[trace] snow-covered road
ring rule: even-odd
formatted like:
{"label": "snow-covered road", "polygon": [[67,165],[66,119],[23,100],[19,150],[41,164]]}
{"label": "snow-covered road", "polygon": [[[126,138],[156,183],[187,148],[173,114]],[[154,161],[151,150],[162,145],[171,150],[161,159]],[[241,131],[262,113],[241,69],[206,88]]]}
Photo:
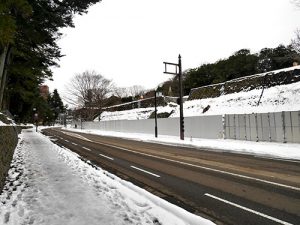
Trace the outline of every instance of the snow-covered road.
{"label": "snow-covered road", "polygon": [[84,161],[80,159],[78,155],[66,149],[61,148],[54,144],[40,133],[37,133],[32,129],[22,131],[19,142],[15,152],[8,179],[3,192],[0,196],[0,224],[16,225],[17,224],[41,224],[54,225],[69,224],[76,225],[111,224],[115,225],[122,224],[203,224],[214,224],[202,218],[194,215],[155,196],[138,187]]}

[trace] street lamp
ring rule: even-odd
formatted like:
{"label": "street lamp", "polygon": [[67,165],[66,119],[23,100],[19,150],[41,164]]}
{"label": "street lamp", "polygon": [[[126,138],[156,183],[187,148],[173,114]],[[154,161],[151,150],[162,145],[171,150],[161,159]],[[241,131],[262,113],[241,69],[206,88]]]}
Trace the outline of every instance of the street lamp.
{"label": "street lamp", "polygon": [[33,118],[36,125],[36,133],[38,129],[38,116],[37,109],[35,108],[33,108],[33,115],[34,113]]}
{"label": "street lamp", "polygon": [[[184,125],[183,108],[183,97],[182,80],[182,68],[181,59],[181,55],[179,55],[178,58],[178,64],[175,63],[163,62],[165,66],[165,72],[163,73],[167,74],[178,75],[179,79],[179,96],[180,114],[180,139],[183,140],[184,140]],[[174,66],[175,68],[175,72],[168,72],[167,69],[168,64],[170,66]]]}

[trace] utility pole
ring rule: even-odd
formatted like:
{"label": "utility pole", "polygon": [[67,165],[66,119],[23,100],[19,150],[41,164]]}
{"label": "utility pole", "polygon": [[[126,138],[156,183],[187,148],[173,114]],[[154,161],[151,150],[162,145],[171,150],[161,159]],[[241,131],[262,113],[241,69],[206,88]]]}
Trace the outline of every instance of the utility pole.
{"label": "utility pole", "polygon": [[[179,53],[178,60],[178,64],[175,63],[163,62],[165,66],[165,72],[163,73],[167,74],[178,75],[179,79],[179,96],[180,114],[180,139],[183,140],[184,140],[184,124],[183,107],[183,97],[182,80],[182,69],[181,56]],[[167,66],[170,65],[168,66],[173,66],[175,67],[175,71],[170,71],[172,72],[167,71]]]}

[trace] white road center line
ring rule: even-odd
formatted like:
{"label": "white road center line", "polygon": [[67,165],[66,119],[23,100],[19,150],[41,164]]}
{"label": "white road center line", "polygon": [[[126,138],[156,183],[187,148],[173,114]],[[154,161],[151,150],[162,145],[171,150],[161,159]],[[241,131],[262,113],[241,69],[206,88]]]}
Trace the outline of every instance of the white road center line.
{"label": "white road center line", "polygon": [[233,176],[245,179],[251,180],[277,186],[294,190],[299,191],[300,191],[300,188],[275,182],[265,180],[248,176],[234,173],[216,169],[211,168],[197,165],[180,161],[166,158],[158,156],[152,155],[145,153],[135,151],[120,147],[99,142],[91,141],[95,143],[96,143],[110,147],[113,147],[121,150],[130,152],[146,156],[163,160],[180,164],[198,168],[206,170]]}
{"label": "white road center line", "polygon": [[115,146],[116,145],[111,145],[100,142],[94,141],[87,139],[90,142],[100,144],[106,146],[116,148],[125,151],[131,152],[137,154],[146,156],[163,160],[180,164],[184,165],[198,168],[206,170],[220,173],[237,177],[245,179],[252,180],[259,182],[277,186],[285,188],[290,189],[297,191],[300,191],[300,187],[297,187],[283,184],[266,180],[261,179],[244,175],[239,174],[225,171],[220,170],[202,166],[197,165],[180,161],[166,158],[158,156],[152,155],[145,153],[135,151],[121,147]]}
{"label": "white road center line", "polygon": [[79,145],[73,142],[71,143],[74,145]]}
{"label": "white road center line", "polygon": [[64,139],[65,142],[70,142],[68,140]]}
{"label": "white road center line", "polygon": [[110,160],[114,160],[114,159],[108,156],[102,154],[98,154],[101,156]]}
{"label": "white road center line", "polygon": [[69,136],[70,136],[84,140],[88,141],[90,140],[86,138],[81,135],[74,133],[64,131],[60,131],[63,133]]}
{"label": "white road center line", "polygon": [[203,194],[206,196],[214,199],[225,203],[230,205],[241,209],[257,215],[268,219],[276,222],[281,224],[288,225],[294,225],[290,223],[289,223],[273,217],[256,211],[251,209],[237,204],[224,199],[218,197],[210,194],[208,193]]}
{"label": "white road center line", "polygon": [[143,172],[149,174],[158,178],[160,178],[160,176],[158,175],[145,170],[134,166],[129,166],[132,168]]}
{"label": "white road center line", "polygon": [[81,146],[83,147],[82,148],[86,150],[90,151],[92,150],[86,147]]}

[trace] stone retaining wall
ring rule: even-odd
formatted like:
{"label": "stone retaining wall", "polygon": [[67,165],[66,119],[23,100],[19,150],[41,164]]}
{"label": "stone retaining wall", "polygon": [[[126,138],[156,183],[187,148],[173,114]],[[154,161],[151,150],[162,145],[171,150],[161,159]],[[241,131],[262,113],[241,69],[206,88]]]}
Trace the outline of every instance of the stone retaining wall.
{"label": "stone retaining wall", "polygon": [[18,128],[17,128],[13,126],[0,126],[0,194],[4,185],[8,170],[9,170],[11,161],[14,153],[14,151],[18,141]]}
{"label": "stone retaining wall", "polygon": [[188,100],[202,99],[209,98],[213,98],[221,96],[221,95],[244,91],[249,91],[255,89],[259,89],[272,87],[272,86],[288,84],[300,81],[300,67],[298,66],[287,71],[283,70],[283,71],[280,70],[266,73],[243,77],[222,83],[195,88],[191,90]]}

